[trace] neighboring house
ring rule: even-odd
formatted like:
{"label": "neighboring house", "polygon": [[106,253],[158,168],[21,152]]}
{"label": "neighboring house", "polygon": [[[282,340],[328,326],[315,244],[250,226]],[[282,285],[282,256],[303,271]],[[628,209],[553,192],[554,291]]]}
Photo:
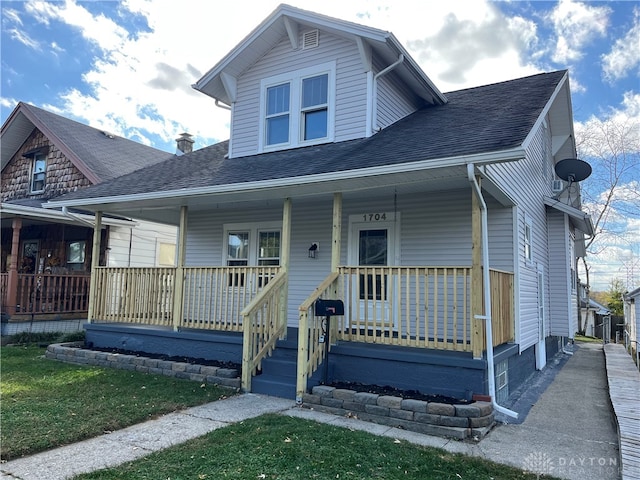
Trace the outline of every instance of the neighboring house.
{"label": "neighboring house", "polygon": [[606,336],[607,342],[611,337],[611,329],[612,327],[605,317],[609,317],[612,313],[609,309],[590,298],[581,298],[580,305],[584,328],[584,334],[587,336],[602,338],[603,332],[603,327],[606,331]]}
{"label": "neighboring house", "polygon": [[[348,381],[415,389],[460,398],[486,394],[501,401],[560,350],[577,329],[576,257],[584,255],[584,235],[594,234],[590,217],[580,210],[579,184],[565,185],[553,174],[556,162],[576,156],[568,71],[558,71],[442,94],[391,33],[281,5],[193,86],[230,109],[230,140],[52,201],[52,205],[139,216],[149,221],[169,220],[180,227],[177,267],[172,274],[137,282],[125,281],[125,273],[104,267],[96,268],[93,280],[113,287],[94,296],[86,336],[95,344],[194,356],[214,356],[243,363],[243,389],[301,399],[308,386],[317,381]],[[332,316],[315,309],[318,299],[342,300],[345,314]],[[137,310],[128,298],[152,298]]]}
{"label": "neighboring house", "polygon": [[[1,265],[2,273],[2,312],[10,317],[12,322],[23,320],[55,320],[48,328],[61,328],[61,320],[86,318],[87,313],[94,228],[94,215],[90,212],[72,209],[45,209],[43,204],[63,194],[81,190],[155,164],[174,155],[79,123],[25,103],[19,103],[4,124],[1,131],[2,191],[0,210],[2,217]],[[170,225],[133,219],[129,216],[116,214],[103,218],[100,239],[99,264],[113,267],[175,265],[176,227]],[[17,323],[10,328],[3,328],[3,334],[21,330]]]}
{"label": "neighboring house", "polygon": [[634,358],[636,365],[640,368],[639,354],[640,334],[640,287],[628,293],[623,296],[624,304],[625,344]]}

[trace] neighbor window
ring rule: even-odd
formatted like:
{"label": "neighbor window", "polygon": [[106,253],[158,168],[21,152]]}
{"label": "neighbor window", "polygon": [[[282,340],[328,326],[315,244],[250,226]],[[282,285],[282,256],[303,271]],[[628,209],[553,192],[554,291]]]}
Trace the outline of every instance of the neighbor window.
{"label": "neighbor window", "polygon": [[86,241],[72,241],[67,243],[67,263],[69,268],[76,269],[82,269],[85,261],[85,257]]}
{"label": "neighbor window", "polygon": [[271,149],[284,146],[290,147],[332,140],[333,120],[333,104],[335,84],[335,61],[318,66],[265,79],[261,83],[261,122],[260,149]]}
{"label": "neighbor window", "polygon": [[43,154],[34,154],[33,165],[31,179],[31,193],[38,193],[44,191],[45,186],[46,174],[46,156]]}

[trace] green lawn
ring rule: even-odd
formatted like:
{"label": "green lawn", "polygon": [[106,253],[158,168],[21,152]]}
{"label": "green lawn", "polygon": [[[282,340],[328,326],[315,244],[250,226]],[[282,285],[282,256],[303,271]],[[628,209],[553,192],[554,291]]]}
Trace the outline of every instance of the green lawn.
{"label": "green lawn", "polygon": [[78,476],[75,480],[165,480],[264,479],[271,480],[302,479],[430,479],[509,480],[542,478],[532,474],[524,474],[522,470],[467,456],[449,453],[443,450],[418,446],[406,442],[291,417],[270,414],[217,430],[189,442],[118,467]]}
{"label": "green lawn", "polygon": [[[265,415],[217,430],[181,445],[164,450],[119,467],[82,475],[77,479],[153,479],[162,480],[197,479],[401,479],[538,479],[536,475],[491,462],[370,434],[280,415]],[[2,347],[1,352],[1,440],[3,461],[113,431],[167,412],[212,401],[234,393],[229,390],[188,381],[121,370],[114,370],[65,364],[43,358],[44,349],[35,347]]]}
{"label": "green lawn", "polygon": [[188,407],[213,401],[221,397],[236,394],[234,390],[158,375],[152,375],[135,372],[67,364],[44,358],[45,348],[6,346],[0,350],[2,374],[0,382],[1,427],[0,442],[0,458],[6,460],[96,436],[105,432],[123,428],[159,415]]}

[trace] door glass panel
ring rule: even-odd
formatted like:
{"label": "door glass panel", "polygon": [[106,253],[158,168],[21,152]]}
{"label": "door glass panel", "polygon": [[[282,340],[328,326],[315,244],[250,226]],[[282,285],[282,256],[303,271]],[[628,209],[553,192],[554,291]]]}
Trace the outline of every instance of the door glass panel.
{"label": "door glass panel", "polygon": [[[377,230],[361,230],[359,233],[359,265],[364,266],[387,266],[388,242],[387,236],[389,232],[385,229],[379,229]],[[360,299],[377,300],[383,300],[387,298],[387,276],[378,274],[362,274],[359,279],[360,283]]]}

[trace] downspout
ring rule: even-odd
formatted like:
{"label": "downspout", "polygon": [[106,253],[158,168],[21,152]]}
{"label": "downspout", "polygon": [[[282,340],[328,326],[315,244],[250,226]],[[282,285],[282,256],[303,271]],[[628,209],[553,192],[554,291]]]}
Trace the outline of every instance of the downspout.
{"label": "downspout", "polygon": [[377,80],[382,76],[388,73],[404,62],[404,55],[400,54],[397,61],[395,62],[376,74],[373,78],[373,87],[372,98],[373,106],[372,111],[371,128],[373,134],[378,129],[376,125],[377,113]]}
{"label": "downspout", "polygon": [[496,401],[495,378],[493,352],[492,326],[491,311],[491,297],[488,244],[488,233],[487,210],[486,204],[483,198],[481,190],[475,178],[475,168],[474,164],[467,164],[468,179],[475,193],[479,203],[481,211],[482,244],[483,290],[485,310],[485,315],[475,315],[475,318],[485,320],[486,330],[487,374],[488,378],[489,393],[493,407],[497,411],[514,418],[518,418],[518,413],[501,406]]}
{"label": "downspout", "polygon": [[67,207],[63,206],[62,209],[62,214],[70,218],[87,226],[92,228],[95,226],[93,222],[88,221],[70,212],[69,212]]}

